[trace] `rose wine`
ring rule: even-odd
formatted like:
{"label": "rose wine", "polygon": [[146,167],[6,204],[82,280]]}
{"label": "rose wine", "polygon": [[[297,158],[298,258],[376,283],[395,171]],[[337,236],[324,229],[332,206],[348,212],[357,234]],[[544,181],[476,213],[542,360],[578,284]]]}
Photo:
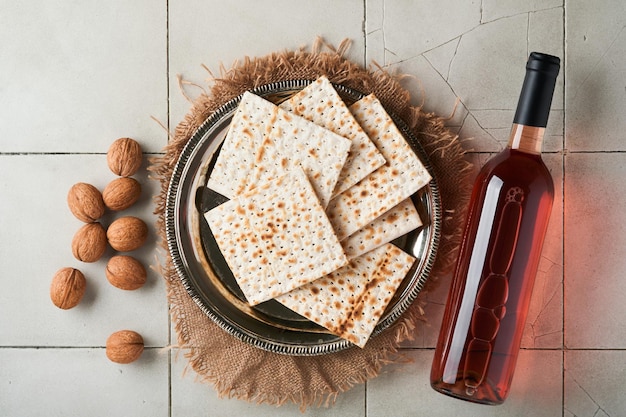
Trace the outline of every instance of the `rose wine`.
{"label": "rose wine", "polygon": [[507,148],[486,163],[476,179],[471,197],[467,221],[460,249],[459,257],[449,293],[431,372],[431,385],[435,390],[454,397],[484,404],[502,404],[509,393],[545,235],[553,202],[554,188],[552,178],[541,157],[541,146],[560,64],[559,57],[533,52],[528,59],[525,78]]}

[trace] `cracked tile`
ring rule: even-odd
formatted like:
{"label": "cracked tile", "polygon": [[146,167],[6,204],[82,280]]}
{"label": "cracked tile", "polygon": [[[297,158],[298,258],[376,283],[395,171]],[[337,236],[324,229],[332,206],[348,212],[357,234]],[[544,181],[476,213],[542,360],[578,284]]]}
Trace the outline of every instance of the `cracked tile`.
{"label": "cracked tile", "polygon": [[[542,10],[529,13],[528,36],[528,53],[535,51],[551,54],[561,58],[561,67],[560,76],[558,77],[552,102],[552,110],[560,110],[564,109],[564,81],[565,77],[563,76],[564,64],[563,38],[564,34],[563,21],[564,7],[555,8]],[[561,137],[563,134],[563,126],[561,122],[559,126]],[[522,4],[525,2],[517,2]]]}
{"label": "cracked tile", "polygon": [[424,53],[423,55],[444,80],[448,81],[452,63],[456,55],[461,38],[461,36],[454,39]]}
{"label": "cracked tile", "polygon": [[563,0],[529,0],[525,1],[511,0],[482,0],[482,22],[490,22],[502,18],[534,11],[556,8],[560,8],[563,4]]}
{"label": "cracked tile", "polygon": [[562,182],[563,178],[562,159],[561,154],[544,154],[543,158],[552,176],[555,187],[555,196],[547,233],[542,250],[542,254],[535,282],[522,341],[522,348],[559,348],[563,346],[563,246],[562,240],[563,232],[562,222],[563,216],[563,195]]}
{"label": "cracked tile", "polygon": [[369,66],[370,63],[375,62],[380,65],[385,65],[385,50],[384,15],[384,0],[366,0],[365,38],[367,47],[366,50],[366,62]]}
{"label": "cracked tile", "polygon": [[484,129],[495,130],[507,130],[505,141],[508,140],[508,135],[509,135],[515,111],[513,110],[503,109],[483,110],[477,109],[472,111],[472,113],[477,119],[481,121],[481,125]]}
{"label": "cracked tile", "polygon": [[496,407],[489,407],[458,400],[438,393],[430,387],[429,378],[433,352],[429,350],[402,350],[411,362],[399,365],[392,365],[385,367],[381,375],[367,383],[367,417],[427,415],[431,417],[462,415],[468,417],[483,417],[508,415],[515,416],[551,417],[561,415],[562,392],[562,352],[538,350],[521,350],[510,396],[504,404]]}
{"label": "cracked tile", "polygon": [[[465,117],[460,127],[458,134],[465,142],[466,148],[472,151],[489,152],[498,152],[503,149],[507,142],[506,136],[505,136],[503,131],[495,131],[483,127],[472,112],[467,112]],[[510,126],[508,130],[510,132]]]}
{"label": "cracked tile", "polygon": [[565,415],[572,415],[578,417],[588,417],[621,416],[626,408],[626,402],[623,395],[623,382],[626,378],[626,371],[622,365],[626,360],[626,351],[585,350],[581,351],[565,351],[564,399],[564,405]]}
{"label": "cracked tile", "polygon": [[[455,58],[451,66],[448,81],[470,113],[460,132],[461,137],[472,138],[472,146],[473,150],[493,152],[500,150],[506,143],[525,73],[525,65],[528,55],[528,28],[531,21],[528,14],[520,14],[481,25],[470,32],[463,35],[456,50]],[[546,137],[544,151],[559,151],[562,147],[562,118],[554,111],[549,125],[550,132]],[[538,14],[542,22],[552,21],[559,27],[558,15],[554,13]],[[560,101],[558,91],[555,96],[555,109],[559,108]],[[534,36],[549,35],[550,31],[536,31]],[[489,71],[485,71],[485,65],[489,65]],[[556,82],[562,83],[562,77]],[[505,117],[509,115],[508,124]]]}
{"label": "cracked tile", "polygon": [[[480,23],[480,0],[475,0],[460,2],[453,0],[440,0],[436,5],[423,2],[416,2],[407,0],[390,2],[387,6],[384,0],[367,0],[367,20],[373,20],[375,25],[368,32],[372,31],[377,25],[383,32],[384,43],[373,44],[368,41],[368,49],[377,48],[372,51],[372,56],[380,57],[384,55],[385,61],[379,63],[387,65],[395,63],[412,58],[446,43],[475,28]],[[381,36],[377,34],[377,39],[381,40]]]}
{"label": "cracked tile", "polygon": [[[425,93],[425,109],[446,116],[458,97],[460,101],[453,119],[448,122],[448,126],[455,129],[474,151],[497,152],[507,143],[511,124],[524,76],[524,68],[530,47],[562,56],[562,8],[544,10],[534,13],[523,13],[479,25],[474,21],[475,3],[468,4],[464,23],[454,33],[447,29],[447,21],[440,16],[431,16],[431,22],[420,25],[421,20],[417,5],[397,7],[386,7],[383,0],[367,0],[367,33],[368,57],[384,63],[388,68],[401,69],[402,73],[416,74],[422,84],[408,89],[414,97],[420,97],[423,89]],[[557,112],[563,107],[561,77],[555,94],[552,119],[549,126],[550,132],[546,137],[544,151],[561,151],[563,140],[563,116]],[[430,36],[438,36],[437,41],[427,39],[421,30],[429,30]],[[463,11],[455,10],[453,19],[459,19]],[[428,29],[436,24],[438,28],[435,35]],[[501,116],[496,125],[491,124],[495,115]],[[541,44],[543,38],[550,40]]]}
{"label": "cracked tile", "polygon": [[[515,112],[514,109],[496,109],[492,110],[473,110],[467,114],[461,125],[461,129],[459,133],[462,138],[467,139],[471,149],[485,152],[497,152],[503,149],[507,145]],[[554,110],[550,112],[550,116],[544,139],[543,148],[543,152],[557,152],[562,149],[563,135],[562,136],[563,116],[563,110]]]}
{"label": "cracked tile", "polygon": [[626,107],[626,87],[622,81],[626,78],[626,9],[622,0],[603,0],[598,2],[567,2],[567,37],[566,41],[568,53],[566,67],[568,86],[566,93],[567,124],[566,128],[567,148],[571,150],[595,150],[622,151],[626,150],[626,143],[623,139],[623,133],[626,128],[626,112],[616,110]]}
{"label": "cracked tile", "polygon": [[449,127],[462,127],[463,121],[467,114],[467,111],[461,103],[455,108],[455,104],[457,100],[457,96],[450,86],[436,69],[431,64],[426,57],[420,56],[400,63],[391,65],[387,68],[395,73],[408,74],[412,75],[402,80],[403,86],[411,93],[412,103],[417,106],[424,105],[423,110],[427,112],[433,112],[443,117],[453,116],[445,123]]}
{"label": "cracked tile", "polygon": [[565,389],[565,402],[566,400],[565,409],[573,415],[579,417],[586,416],[593,417],[599,409],[597,404],[589,395],[581,385],[570,374],[570,372],[566,372],[564,385]]}
{"label": "cracked tile", "polygon": [[449,81],[470,111],[474,109],[515,109],[524,76],[524,70],[527,57],[526,35],[527,25],[527,15],[520,15],[481,25],[461,38],[456,57],[451,68]]}

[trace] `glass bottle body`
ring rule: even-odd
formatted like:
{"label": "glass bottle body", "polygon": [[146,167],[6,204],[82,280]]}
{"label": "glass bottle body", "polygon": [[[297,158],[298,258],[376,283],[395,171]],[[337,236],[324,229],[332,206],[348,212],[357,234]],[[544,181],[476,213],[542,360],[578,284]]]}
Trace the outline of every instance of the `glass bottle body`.
{"label": "glass bottle body", "polygon": [[437,391],[469,401],[488,404],[501,404],[508,395],[517,359],[543,243],[553,202],[554,188],[551,176],[539,154],[507,148],[488,162],[478,175],[471,196],[469,212],[455,272],[450,290],[431,372],[431,385]]}

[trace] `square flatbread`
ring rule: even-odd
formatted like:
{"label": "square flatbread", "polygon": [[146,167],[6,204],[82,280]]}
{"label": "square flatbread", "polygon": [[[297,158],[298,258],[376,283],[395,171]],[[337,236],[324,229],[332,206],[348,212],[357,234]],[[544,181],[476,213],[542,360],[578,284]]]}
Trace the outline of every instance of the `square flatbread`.
{"label": "square flatbread", "polygon": [[361,127],[327,77],[322,76],[281,104],[280,107],[291,112],[350,140],[351,144],[349,155],[341,172],[333,192],[334,196],[346,190],[385,163],[385,159]]}
{"label": "square flatbread", "polygon": [[412,231],[421,226],[422,222],[415,206],[410,198],[408,198],[366,226],[360,229],[341,242],[348,259],[352,259],[370,251]]}
{"label": "square flatbread", "polygon": [[348,261],[318,200],[312,187],[302,169],[294,168],[285,175],[270,182],[264,183],[245,193],[205,213],[205,218],[228,265],[250,305],[255,305],[273,298],[328,274],[346,265]]}
{"label": "square flatbread", "polygon": [[208,180],[208,187],[231,199],[258,184],[266,182],[278,177],[293,167],[301,166],[309,179],[323,207],[327,205],[348,155],[351,144],[350,140],[346,139],[305,119],[281,109],[272,103],[250,92],[245,92],[235,112],[214,168]]}
{"label": "square flatbread", "polygon": [[276,300],[290,309],[327,329],[331,332],[363,348],[392,298],[414,262],[415,258],[391,244],[387,244],[352,260],[349,264],[325,277],[280,296]]}
{"label": "square flatbread", "polygon": [[350,108],[356,119],[386,159],[386,164],[370,174],[354,186],[335,197],[327,206],[327,213],[339,239],[344,239],[370,223],[426,185],[432,178],[374,94],[369,95],[353,104]]}

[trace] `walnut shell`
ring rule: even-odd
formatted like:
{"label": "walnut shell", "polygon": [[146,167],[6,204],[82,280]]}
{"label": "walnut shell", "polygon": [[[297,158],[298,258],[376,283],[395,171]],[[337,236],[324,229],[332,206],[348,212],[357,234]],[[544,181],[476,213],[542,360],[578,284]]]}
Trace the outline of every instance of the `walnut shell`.
{"label": "walnut shell", "polygon": [[133,178],[127,177],[122,177],[113,180],[106,186],[102,194],[104,205],[111,210],[118,211],[124,210],[132,206],[139,198],[141,194],[141,186],[139,182]]}
{"label": "walnut shell", "polygon": [[128,364],[138,359],[141,355],[144,349],[144,341],[141,335],[136,332],[129,330],[122,330],[114,333],[109,336],[106,342],[106,356],[113,362],[123,364]]}
{"label": "walnut shell", "polygon": [[80,182],[73,185],[70,189],[67,196],[67,203],[72,214],[78,219],[86,223],[90,223],[95,221],[102,217],[105,211],[105,207],[102,194],[100,192],[96,187],[90,184]]}
{"label": "walnut shell", "polygon": [[72,253],[77,260],[88,263],[95,262],[100,259],[106,250],[107,242],[107,236],[104,228],[100,223],[96,222],[84,225],[75,234],[72,241]]}
{"label": "walnut shell", "polygon": [[85,292],[86,286],[86,280],[82,272],[74,268],[66,267],[57,271],[52,280],[50,291],[50,297],[54,305],[65,310],[70,309],[79,304]]}
{"label": "walnut shell", "polygon": [[115,287],[125,290],[134,290],[140,288],[145,284],[147,276],[146,270],[140,262],[131,256],[123,255],[117,255],[110,258],[105,271],[108,281]]}
{"label": "walnut shell", "polygon": [[148,229],[146,223],[142,220],[136,217],[130,216],[126,216],[117,219],[111,223],[106,233],[108,241],[112,248],[118,251],[123,252],[132,251],[142,246],[146,241],[148,233]]}
{"label": "walnut shell", "polygon": [[132,175],[138,171],[142,163],[142,149],[138,142],[130,138],[121,138],[114,141],[109,148],[107,155],[107,163],[111,171],[118,176],[127,177]]}

